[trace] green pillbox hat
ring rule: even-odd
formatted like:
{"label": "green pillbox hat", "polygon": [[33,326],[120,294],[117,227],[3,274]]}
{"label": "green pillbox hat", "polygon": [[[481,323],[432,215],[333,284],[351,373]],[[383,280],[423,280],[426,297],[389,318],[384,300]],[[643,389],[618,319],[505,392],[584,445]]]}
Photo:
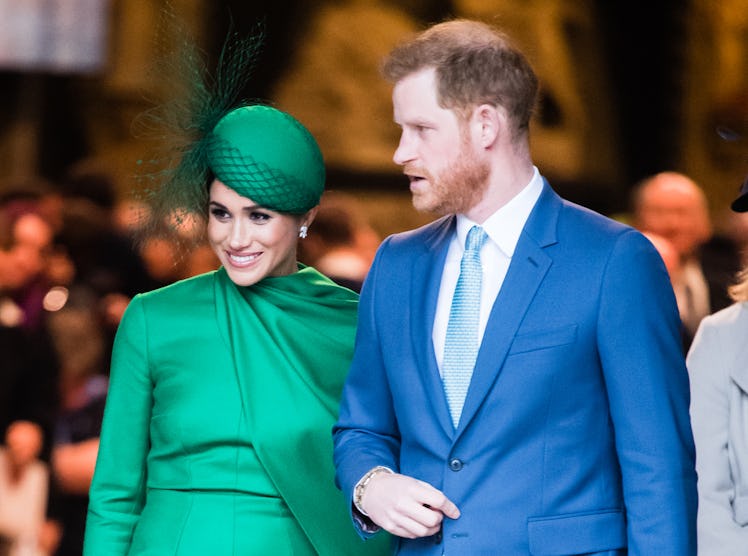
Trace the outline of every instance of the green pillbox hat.
{"label": "green pillbox hat", "polygon": [[234,109],[218,121],[209,137],[207,153],[209,166],[216,178],[238,193],[271,210],[288,213],[301,214],[318,205],[324,189],[325,169],[322,154],[314,138],[304,126],[289,114],[265,105],[250,105]]}

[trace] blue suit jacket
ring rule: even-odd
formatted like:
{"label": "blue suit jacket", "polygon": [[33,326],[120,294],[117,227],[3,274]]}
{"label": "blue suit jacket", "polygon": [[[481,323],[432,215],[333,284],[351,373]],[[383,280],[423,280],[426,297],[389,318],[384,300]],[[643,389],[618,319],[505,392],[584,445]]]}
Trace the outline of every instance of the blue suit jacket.
{"label": "blue suit jacket", "polygon": [[362,292],[355,353],[334,435],[338,485],[350,496],[355,483],[371,468],[380,464],[427,482],[442,490],[462,511],[459,520],[445,519],[442,533],[426,539],[398,539],[399,554],[460,555],[486,554],[519,555],[624,554],[650,556],[686,556],[695,554],[696,481],[693,444],[688,411],[688,380],[681,349],[677,308],[664,264],[650,242],[635,230],[563,200],[546,184],[523,230],[503,285],[490,315],[458,429],[452,427],[431,340],[436,301],[448,245],[454,231],[454,217],[446,217],[416,230],[390,237],[381,245]]}

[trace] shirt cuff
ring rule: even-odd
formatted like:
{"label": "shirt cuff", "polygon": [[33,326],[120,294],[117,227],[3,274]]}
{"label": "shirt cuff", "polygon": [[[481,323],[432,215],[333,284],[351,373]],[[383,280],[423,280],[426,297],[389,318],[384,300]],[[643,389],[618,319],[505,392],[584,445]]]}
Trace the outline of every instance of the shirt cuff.
{"label": "shirt cuff", "polygon": [[356,506],[352,504],[352,514],[353,520],[355,524],[363,533],[372,534],[377,532],[382,529],[372,521],[369,517],[362,514]]}

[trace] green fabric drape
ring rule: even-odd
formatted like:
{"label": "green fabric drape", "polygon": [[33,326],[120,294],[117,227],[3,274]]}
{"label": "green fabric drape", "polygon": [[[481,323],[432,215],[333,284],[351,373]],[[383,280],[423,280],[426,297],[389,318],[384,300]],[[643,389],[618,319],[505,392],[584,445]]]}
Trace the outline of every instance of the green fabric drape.
{"label": "green fabric drape", "polygon": [[352,354],[356,324],[357,294],[338,286],[312,268],[300,265],[300,271],[291,275],[265,279],[250,287],[237,287],[221,269],[215,282],[218,325],[232,353],[251,438],[261,463],[319,554],[343,554],[370,555],[387,553],[388,538],[384,533],[364,542],[355,532],[350,520],[346,499],[334,484],[331,429],[336,419],[341,392]]}

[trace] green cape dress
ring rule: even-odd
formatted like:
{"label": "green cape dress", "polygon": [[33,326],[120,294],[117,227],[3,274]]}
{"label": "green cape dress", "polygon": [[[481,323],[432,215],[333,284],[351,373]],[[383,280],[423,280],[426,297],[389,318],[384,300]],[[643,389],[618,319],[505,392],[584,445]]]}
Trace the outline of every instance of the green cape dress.
{"label": "green cape dress", "polygon": [[84,554],[108,556],[121,554],[154,555],[258,554],[287,555],[382,555],[389,552],[386,534],[363,542],[353,529],[345,496],[334,487],[331,429],[337,417],[339,398],[352,354],[356,320],[357,295],[339,287],[312,268],[300,266],[300,271],[288,276],[267,278],[250,287],[237,287],[221,269],[133,298],[118,329],[113,353],[110,386],[94,480],[91,488]]}

